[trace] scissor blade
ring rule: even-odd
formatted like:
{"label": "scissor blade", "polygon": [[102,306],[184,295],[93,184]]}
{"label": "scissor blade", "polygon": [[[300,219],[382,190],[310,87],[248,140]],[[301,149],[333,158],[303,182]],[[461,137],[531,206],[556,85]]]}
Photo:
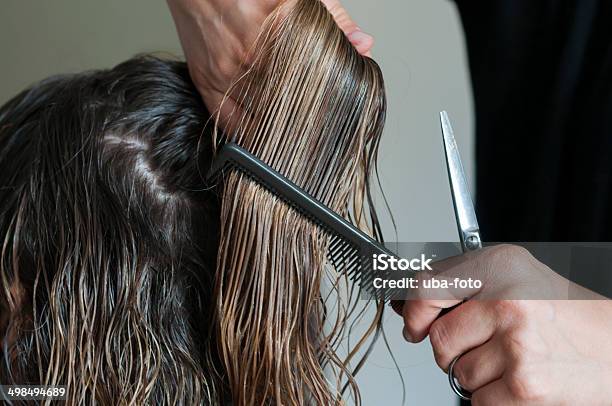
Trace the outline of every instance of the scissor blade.
{"label": "scissor blade", "polygon": [[443,111],[440,116],[447,165],[453,203],[463,250],[465,251],[473,250],[481,247],[479,228],[473,204],[462,163],[453,132],[447,113]]}

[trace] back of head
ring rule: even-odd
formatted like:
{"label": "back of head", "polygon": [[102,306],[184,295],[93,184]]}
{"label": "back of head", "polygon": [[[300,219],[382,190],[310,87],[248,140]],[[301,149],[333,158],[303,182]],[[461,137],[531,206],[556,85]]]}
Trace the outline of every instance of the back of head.
{"label": "back of head", "polygon": [[217,247],[218,208],[215,197],[204,189],[200,168],[208,168],[211,155],[211,141],[204,128],[208,117],[183,63],[163,61],[149,56],[130,60],[110,70],[50,78],[21,93],[0,109],[0,234],[4,237],[1,260],[0,329],[5,356],[0,364],[0,382],[67,385],[72,401],[95,400],[107,405],[122,401],[196,401],[212,396],[208,381],[212,364],[203,338],[210,337],[211,293]]}
{"label": "back of head", "polygon": [[[94,400],[103,403],[217,403],[229,395],[235,404],[343,404],[347,390],[358,404],[359,392],[353,375],[363,364],[358,349],[380,330],[383,303],[376,303],[376,314],[363,335],[342,355],[350,314],[358,314],[358,293],[344,272],[329,265],[325,253],[331,239],[325,232],[249,178],[235,172],[224,178],[220,199],[208,191],[202,179],[210,164],[216,132],[207,130],[208,115],[191,82],[184,64],[147,57],[133,59],[110,70],[52,78],[25,91],[0,109],[0,235],[4,236],[0,265],[0,327],[5,355],[0,363],[0,382],[67,385],[70,402]],[[265,22],[249,67],[230,92],[241,108],[230,121],[233,127],[221,138],[239,143],[334,210],[361,226],[369,221],[376,237],[381,238],[367,187],[384,121],[385,101],[382,73],[374,61],[357,53],[319,0],[286,0]]]}

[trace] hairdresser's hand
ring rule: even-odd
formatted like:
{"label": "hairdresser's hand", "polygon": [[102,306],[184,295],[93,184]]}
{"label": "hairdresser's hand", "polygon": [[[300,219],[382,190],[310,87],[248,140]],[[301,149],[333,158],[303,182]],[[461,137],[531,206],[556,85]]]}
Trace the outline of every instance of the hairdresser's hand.
{"label": "hairdresser's hand", "polygon": [[[221,105],[223,98],[233,81],[241,72],[241,66],[248,61],[249,53],[265,19],[282,1],[278,0],[167,0],[172,14],[187,61],[192,79],[196,85],[209,111],[214,112],[221,106],[220,116],[222,126],[235,106],[234,101],[230,99]],[[357,50],[367,56],[373,44],[373,37],[362,32],[340,4],[339,0],[322,0],[335,19],[337,23]]]}
{"label": "hairdresser's hand", "polygon": [[[473,392],[473,405],[612,405],[612,302],[601,297],[562,278],[521,248],[505,245],[485,249],[436,263],[434,270],[441,269],[452,278],[459,276],[479,277],[483,282],[483,288],[461,293],[449,291],[435,299],[408,300],[403,306],[404,336],[408,341],[417,342],[429,335],[437,364],[446,371],[454,357],[461,356],[454,367],[455,376],[463,387]],[[441,310],[458,304],[464,295],[472,298],[438,319]],[[568,288],[572,298],[580,297],[586,300],[551,300],[568,296]],[[497,300],[501,298],[526,298],[541,300]]]}

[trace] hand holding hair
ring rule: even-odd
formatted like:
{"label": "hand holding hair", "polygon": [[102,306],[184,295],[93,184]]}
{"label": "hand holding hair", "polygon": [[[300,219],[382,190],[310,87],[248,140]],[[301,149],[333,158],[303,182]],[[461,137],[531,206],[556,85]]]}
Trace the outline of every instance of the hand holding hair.
{"label": "hand holding hair", "polygon": [[[234,99],[223,101],[226,93],[243,68],[248,62],[249,55],[265,19],[281,4],[282,0],[167,0],[171,12],[175,23],[192,78],[198,89],[208,110],[213,113],[222,108],[219,113],[220,125],[225,126],[230,113],[237,107]],[[361,31],[338,0],[322,0],[338,25],[350,41],[361,54],[368,56],[373,44],[373,37]]]}
{"label": "hand holding hair", "polygon": [[[452,373],[462,387],[472,392],[472,404],[477,405],[609,405],[612,398],[612,302],[565,279],[537,260],[524,248],[508,245],[499,245],[438,262],[437,267],[445,273],[482,278],[483,288],[469,293],[470,299],[440,318],[441,310],[462,303],[462,296],[450,291],[440,297],[406,301],[403,306],[404,336],[408,341],[419,342],[429,335],[436,361],[440,368],[446,371],[453,360],[459,356]],[[557,300],[567,294],[572,300]],[[529,286],[519,282],[529,280]],[[531,296],[535,300],[523,300]],[[514,297],[521,300],[506,300]]]}
{"label": "hand holding hair", "polygon": [[[325,254],[333,242],[330,234],[238,170],[226,174],[223,188],[211,190],[203,175],[213,159],[217,127],[208,126],[210,117],[184,63],[141,55],[110,69],[51,77],[23,91],[0,108],[0,236],[3,242],[0,270],[0,383],[16,385],[66,386],[66,404],[186,404],[281,405],[289,406],[362,404],[356,376],[382,331],[383,301],[361,301],[344,267],[328,263]],[[367,222],[381,241],[380,228],[371,198],[370,179],[384,125],[386,101],[382,72],[376,62],[358,52],[321,1],[316,0],[264,1],[175,1],[175,14],[186,19],[182,38],[194,39],[195,65],[208,84],[239,86],[235,127],[224,127],[225,136],[291,179],[304,190],[355,224]],[[240,64],[246,38],[256,37],[255,56],[236,84],[231,70]],[[351,322],[359,318],[363,331],[351,332]],[[338,19],[342,9],[331,9]],[[340,19],[345,30],[350,20]]]}

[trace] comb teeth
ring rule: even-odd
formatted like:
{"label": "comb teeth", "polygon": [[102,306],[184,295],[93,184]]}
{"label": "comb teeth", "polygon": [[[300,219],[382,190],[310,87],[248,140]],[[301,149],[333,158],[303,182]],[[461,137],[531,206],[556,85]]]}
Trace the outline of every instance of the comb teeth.
{"label": "comb teeth", "polygon": [[260,185],[280,199],[305,218],[320,228],[329,237],[327,253],[327,258],[330,264],[338,271],[346,274],[373,298],[388,300],[392,292],[388,290],[375,289],[372,283],[375,277],[382,276],[369,265],[373,254],[384,254],[394,257],[398,257],[379,243],[371,238],[346,220],[260,160],[234,143],[228,143],[223,146],[213,163],[207,175],[207,183],[213,184],[226,173],[236,170]]}

